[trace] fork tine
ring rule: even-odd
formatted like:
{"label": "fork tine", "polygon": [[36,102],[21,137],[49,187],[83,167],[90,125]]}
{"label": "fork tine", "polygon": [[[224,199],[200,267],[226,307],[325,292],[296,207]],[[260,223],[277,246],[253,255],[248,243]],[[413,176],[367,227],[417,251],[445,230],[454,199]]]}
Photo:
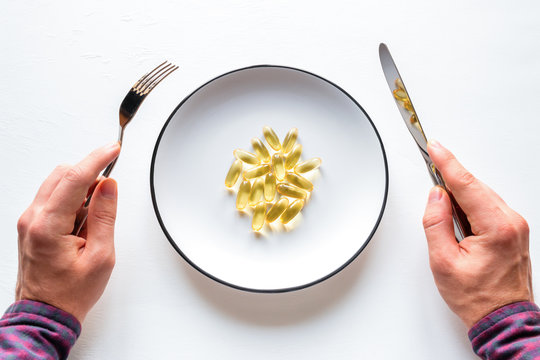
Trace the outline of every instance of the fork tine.
{"label": "fork tine", "polygon": [[165,66],[160,68],[159,70],[154,72],[151,76],[148,76],[145,80],[140,83],[136,89],[137,91],[142,92],[143,92],[143,90],[147,85],[151,83],[164,72],[165,72],[169,69],[175,65],[172,64],[167,62]]}
{"label": "fork tine", "polygon": [[179,67],[172,64],[171,64],[173,67],[164,72],[160,75],[156,77],[153,81],[145,85],[141,90],[142,93],[146,95],[147,94],[153,90],[161,81],[173,72],[179,68]]}
{"label": "fork tine", "polygon": [[134,89],[138,87],[141,83],[148,79],[151,75],[152,74],[162,67],[163,65],[167,63],[167,61],[164,61],[164,62],[160,64],[155,68],[141,77],[132,87]]}

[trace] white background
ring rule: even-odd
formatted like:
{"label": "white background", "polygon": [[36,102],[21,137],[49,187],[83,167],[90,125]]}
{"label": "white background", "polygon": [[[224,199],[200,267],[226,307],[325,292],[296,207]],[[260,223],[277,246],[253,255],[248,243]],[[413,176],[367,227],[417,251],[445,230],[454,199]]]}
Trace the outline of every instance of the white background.
{"label": "white background", "polygon": [[[116,140],[118,106],[134,80],[165,58],[182,67],[151,94],[127,129],[121,158],[114,172],[120,188],[116,239],[117,265],[105,294],[86,319],[82,334],[72,352],[71,359],[121,359],[178,358],[195,359],[292,358],[329,359],[474,359],[466,335],[466,329],[441,300],[431,278],[421,220],[431,182],[420,154],[408,132],[389,93],[379,64],[377,48],[380,41],[387,42],[399,67],[428,137],[437,138],[529,221],[534,275],[538,278],[539,187],[540,155],[538,106],[540,95],[540,4],[535,1],[461,1],[445,2],[423,1],[134,1],[54,2],[2,0],[1,6],[0,159],[2,164],[0,226],[2,230],[0,260],[0,307],[5,308],[12,302],[17,267],[16,222],[40,184],[57,163],[75,163],[95,147]],[[317,286],[294,293],[271,295],[244,293],[216,284],[191,268],[172,250],[158,224],[150,202],[149,169],[152,150],[161,126],[177,104],[196,87],[216,75],[239,67],[263,63],[287,65],[312,71],[342,86],[363,106],[376,125],[386,147],[390,172],[390,188],[386,213],[374,238],[359,258],[338,275]]]}

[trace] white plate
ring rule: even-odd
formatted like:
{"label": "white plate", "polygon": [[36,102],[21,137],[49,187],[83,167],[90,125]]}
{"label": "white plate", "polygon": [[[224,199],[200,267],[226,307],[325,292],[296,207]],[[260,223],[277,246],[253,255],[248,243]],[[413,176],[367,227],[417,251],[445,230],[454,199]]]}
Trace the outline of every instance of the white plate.
{"label": "white plate", "polygon": [[[382,142],[372,122],[358,103],[338,86],[312,73],[288,67],[261,65],[232,71],[207,82],[182,101],[169,117],[156,141],[151,168],[151,190],[155,212],[162,228],[173,247],[187,262],[212,279],[239,289],[260,292],[280,292],[300,289],[327,279],[348,265],[365,247],[375,232],[384,211],[388,186],[387,164]],[[235,196],[224,187],[224,178],[233,160],[233,149],[240,148],[251,150],[250,139],[257,136],[263,140],[262,127],[270,125],[282,138],[291,127],[297,127],[304,150],[302,158],[320,157],[323,161],[318,176],[314,180],[314,192],[291,229],[286,230],[278,226],[266,227],[261,235],[251,231],[251,217],[238,212],[235,207]]]}

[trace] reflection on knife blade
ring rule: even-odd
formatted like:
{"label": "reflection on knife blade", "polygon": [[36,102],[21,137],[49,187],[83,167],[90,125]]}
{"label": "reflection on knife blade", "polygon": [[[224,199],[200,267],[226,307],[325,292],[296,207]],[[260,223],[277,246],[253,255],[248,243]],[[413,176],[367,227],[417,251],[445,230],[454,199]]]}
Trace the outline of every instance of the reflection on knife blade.
{"label": "reflection on knife blade", "polygon": [[409,97],[400,78],[396,78],[394,84],[395,82],[396,89],[392,91],[394,97],[399,104],[406,110],[410,113],[410,117],[409,122],[413,125],[425,136],[418,120],[418,118],[413,108]]}

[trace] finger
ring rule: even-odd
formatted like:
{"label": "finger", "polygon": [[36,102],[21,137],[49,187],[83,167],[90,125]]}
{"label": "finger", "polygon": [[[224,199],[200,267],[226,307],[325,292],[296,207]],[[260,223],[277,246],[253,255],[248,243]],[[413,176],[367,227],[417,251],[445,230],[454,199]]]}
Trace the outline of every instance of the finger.
{"label": "finger", "polygon": [[448,258],[455,256],[458,251],[459,246],[455,238],[452,214],[452,209],[450,199],[447,193],[439,185],[431,189],[423,220],[423,224],[427,240],[430,257],[431,261],[436,263]]}
{"label": "finger", "polygon": [[87,192],[86,197],[87,198],[91,195],[92,195],[95,190],[97,186],[101,181],[105,179],[105,177],[100,175],[89,188]]}
{"label": "finger", "polygon": [[489,227],[498,219],[502,220],[505,217],[504,210],[507,206],[497,194],[487,186],[476,178],[460,164],[453,154],[436,141],[430,141],[428,144],[428,152],[435,165],[441,173],[448,188],[461,208],[466,214],[475,234],[479,231]]}
{"label": "finger", "polygon": [[119,143],[114,143],[102,147],[95,150],[78,164],[68,170],[58,184],[56,188],[51,195],[47,204],[47,208],[51,214],[60,219],[61,223],[67,221],[64,217],[73,218],[83,202],[89,189],[96,179],[100,171],[104,168],[118,156],[120,149]]}
{"label": "finger", "polygon": [[99,252],[104,251],[105,254],[114,253],[114,227],[116,218],[117,202],[117,185],[114,179],[109,178],[104,180],[98,185],[90,202],[87,223],[87,239],[86,248],[92,252]]}
{"label": "finger", "polygon": [[70,167],[67,165],[58,165],[52,172],[41,185],[34,199],[34,204],[40,206],[46,203],[52,193],[58,184]]}

